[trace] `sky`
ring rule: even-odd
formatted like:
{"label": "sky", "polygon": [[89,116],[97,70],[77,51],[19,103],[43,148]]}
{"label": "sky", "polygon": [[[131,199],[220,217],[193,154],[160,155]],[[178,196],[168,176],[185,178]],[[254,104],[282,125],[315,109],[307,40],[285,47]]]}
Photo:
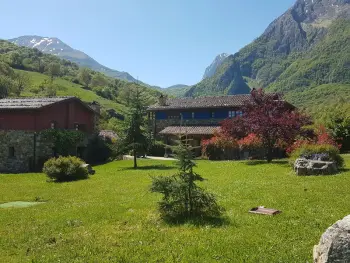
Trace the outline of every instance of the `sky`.
{"label": "sky", "polygon": [[57,37],[73,48],[83,51],[103,65],[121,71],[126,71],[134,77],[148,84],[166,87],[177,84],[193,85],[201,80],[205,70],[218,54],[225,53],[233,54],[262,34],[269,24],[294,4],[295,0],[97,0],[1,0],[1,20],[0,38],[9,39],[24,35],[37,35],[47,37]]}

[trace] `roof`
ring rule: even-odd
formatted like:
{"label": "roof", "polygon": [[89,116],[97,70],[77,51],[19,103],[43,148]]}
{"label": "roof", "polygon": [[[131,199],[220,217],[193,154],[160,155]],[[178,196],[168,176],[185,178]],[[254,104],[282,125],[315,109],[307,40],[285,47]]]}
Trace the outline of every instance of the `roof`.
{"label": "roof", "polygon": [[191,98],[171,98],[166,100],[166,106],[162,106],[158,104],[148,107],[148,111],[162,110],[171,109],[182,109],[205,108],[211,108],[234,107],[238,107],[243,106],[245,101],[251,98],[251,94],[244,94],[242,95],[237,95],[215,96],[210,96]]}
{"label": "roof", "polygon": [[68,96],[66,97],[48,97],[26,98],[8,98],[0,99],[0,110],[12,110],[33,109],[39,109],[57,103],[70,100],[76,100],[83,104],[85,107],[92,111],[94,111],[94,110],[77,98],[72,96]]}
{"label": "roof", "polygon": [[194,135],[213,135],[216,130],[220,129],[220,127],[218,126],[169,126],[159,132],[159,134],[164,135],[177,135],[181,134]]}

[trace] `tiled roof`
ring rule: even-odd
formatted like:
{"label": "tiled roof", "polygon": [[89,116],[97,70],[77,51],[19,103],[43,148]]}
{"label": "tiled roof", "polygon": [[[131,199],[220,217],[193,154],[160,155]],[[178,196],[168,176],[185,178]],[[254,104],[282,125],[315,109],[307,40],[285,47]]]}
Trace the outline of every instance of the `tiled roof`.
{"label": "tiled roof", "polygon": [[159,134],[166,135],[177,135],[181,134],[186,135],[213,135],[215,131],[219,129],[221,127],[217,126],[169,126],[159,132]]}
{"label": "tiled roof", "polygon": [[174,99],[172,98],[166,100],[166,106],[161,106],[158,104],[153,105],[148,108],[149,111],[155,110],[176,109],[182,109],[205,108],[210,108],[233,107],[238,107],[243,106],[244,102],[245,101],[251,98],[251,94],[244,94],[242,95],[238,95],[216,96],[198,97],[194,98],[178,98]]}
{"label": "tiled roof", "polygon": [[46,98],[45,97],[41,98],[10,98],[0,99],[0,110],[3,109],[37,109],[59,102],[67,100],[76,99],[75,97],[50,97]]}

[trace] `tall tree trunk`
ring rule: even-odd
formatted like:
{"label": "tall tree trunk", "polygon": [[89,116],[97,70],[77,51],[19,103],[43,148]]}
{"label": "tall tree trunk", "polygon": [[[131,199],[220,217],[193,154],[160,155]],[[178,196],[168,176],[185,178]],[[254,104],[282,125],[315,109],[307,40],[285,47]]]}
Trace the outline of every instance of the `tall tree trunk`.
{"label": "tall tree trunk", "polygon": [[137,166],[137,153],[135,148],[133,149],[134,161],[134,167],[136,170]]}

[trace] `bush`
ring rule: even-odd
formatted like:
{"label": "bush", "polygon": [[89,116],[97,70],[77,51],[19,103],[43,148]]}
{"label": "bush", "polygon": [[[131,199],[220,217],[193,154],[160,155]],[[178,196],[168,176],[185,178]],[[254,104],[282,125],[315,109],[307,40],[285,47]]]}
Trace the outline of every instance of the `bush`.
{"label": "bush", "polygon": [[148,155],[153,156],[159,156],[163,157],[165,154],[165,147],[166,145],[161,141],[155,141],[155,142],[151,144],[148,150]]}
{"label": "bush", "polygon": [[239,159],[239,147],[236,140],[233,138],[221,135],[222,134],[215,134],[215,136],[210,139],[206,140],[202,140],[201,144],[202,148],[202,155],[204,158],[208,158],[210,160],[226,160]]}
{"label": "bush", "polygon": [[214,218],[220,216],[223,210],[217,203],[214,195],[205,191],[195,184],[190,188],[191,196],[188,195],[189,191],[189,185],[183,176],[165,176],[163,177],[154,177],[152,184],[151,191],[161,193],[165,196],[163,198],[159,203],[159,210],[162,218],[173,220],[185,219],[191,217],[203,217]]}
{"label": "bush", "polygon": [[73,156],[69,156],[67,157],[52,158],[46,161],[43,168],[43,172],[50,178],[54,180],[59,182],[66,181],[71,181],[83,179],[88,179],[88,170],[81,166],[85,163],[80,159]]}
{"label": "bush", "polygon": [[331,161],[335,161],[339,168],[342,168],[344,165],[344,159],[341,157],[339,149],[336,146],[327,144],[303,144],[298,148],[293,151],[290,155],[290,162],[293,166],[295,161],[295,160],[301,157],[303,157],[309,159],[314,159],[319,158],[323,160],[329,159],[327,160]]}
{"label": "bush", "polygon": [[90,164],[97,164],[106,163],[106,162],[111,160],[116,156],[114,147],[113,147],[115,143],[109,138],[108,137],[104,138],[100,137],[97,133],[95,135],[91,137],[88,143],[84,159]]}
{"label": "bush", "polygon": [[223,212],[223,208],[217,204],[216,200],[214,195],[205,191],[196,184],[197,181],[202,181],[205,179],[193,171],[193,169],[196,165],[193,161],[193,148],[189,145],[186,139],[184,143],[180,137],[180,145],[171,148],[175,154],[178,160],[177,164],[179,169],[178,173],[172,176],[164,177],[154,177],[152,181],[151,191],[163,194],[163,198],[159,203],[159,211],[164,219],[178,222],[184,220],[198,218],[215,218],[220,216]]}

